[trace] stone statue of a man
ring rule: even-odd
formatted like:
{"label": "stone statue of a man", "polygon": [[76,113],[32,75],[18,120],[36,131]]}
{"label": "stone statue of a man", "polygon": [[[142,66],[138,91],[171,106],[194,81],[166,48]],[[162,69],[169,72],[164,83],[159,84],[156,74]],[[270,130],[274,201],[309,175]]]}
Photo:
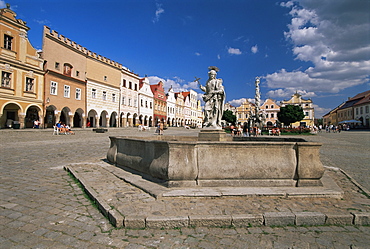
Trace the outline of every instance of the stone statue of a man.
{"label": "stone statue of a man", "polygon": [[208,75],[209,77],[207,81],[205,86],[203,86],[199,83],[199,79],[195,79],[198,83],[201,90],[205,92],[203,96],[203,99],[205,103],[204,112],[205,112],[204,127],[207,127],[217,129],[221,129],[222,127],[221,122],[224,110],[225,94],[224,88],[222,84],[223,83],[222,79],[217,79],[216,76],[219,69],[216,67],[212,66],[208,68],[209,70]]}

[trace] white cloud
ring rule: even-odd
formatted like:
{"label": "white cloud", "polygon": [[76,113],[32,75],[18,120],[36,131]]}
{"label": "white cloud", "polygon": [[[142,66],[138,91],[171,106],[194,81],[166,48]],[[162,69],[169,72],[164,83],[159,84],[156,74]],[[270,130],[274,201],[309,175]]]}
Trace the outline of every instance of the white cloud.
{"label": "white cloud", "polygon": [[168,79],[162,78],[158,76],[150,76],[148,77],[150,85],[151,84],[156,84],[161,81],[163,82],[165,91],[166,93],[171,86],[175,92],[188,91],[191,89],[196,90],[198,90],[199,89],[198,84],[197,82],[187,82],[184,80],[176,76],[177,77],[173,77],[173,79]]}
{"label": "white cloud", "polygon": [[217,60],[218,58],[220,61],[221,57],[219,53],[217,56]]}
{"label": "white cloud", "polygon": [[161,15],[162,14],[165,12],[163,8],[162,9],[162,4],[156,3],[156,6],[157,8],[155,12],[155,18],[153,19],[153,23],[154,23],[158,22]]}
{"label": "white cloud", "polygon": [[251,51],[254,55],[255,54],[258,52],[258,46],[256,45],[251,47]]}
{"label": "white cloud", "polygon": [[368,12],[369,2],[360,0],[344,0],[340,1],[334,0],[321,1],[317,0],[301,0],[296,2],[290,1],[279,4],[284,7],[291,8],[290,14],[292,18],[291,22],[288,26],[289,30],[284,33],[286,38],[292,45],[292,51],[296,60],[311,62],[313,66],[300,70],[288,72],[284,69],[266,76],[267,86],[273,89],[269,93],[273,95],[283,95],[284,89],[305,90],[309,92],[325,92],[336,93],[344,89],[369,82],[370,62],[370,44],[367,36],[370,29],[370,24],[368,21]]}
{"label": "white cloud", "polygon": [[315,118],[322,118],[322,116],[326,114],[333,109],[331,108],[324,108],[319,106],[315,104],[313,104],[314,109],[315,113],[313,114],[315,114]]}
{"label": "white cloud", "polygon": [[283,89],[279,88],[281,89],[271,90],[268,93],[267,91],[267,95],[269,98],[284,99],[288,99],[294,94],[297,92],[298,93],[304,98],[309,98],[314,97],[317,95],[313,92],[308,92],[305,90],[298,90],[295,88],[285,88]]}
{"label": "white cloud", "polygon": [[201,56],[201,53],[197,52],[194,54],[197,56]]}
{"label": "white cloud", "polygon": [[0,0],[0,8],[6,8],[6,4],[4,0]]}
{"label": "white cloud", "polygon": [[50,25],[50,21],[46,20],[47,19],[41,20],[34,19],[35,22],[41,25],[45,25],[49,26]]}
{"label": "white cloud", "polygon": [[230,48],[232,47],[228,48],[228,52],[229,54],[238,55],[242,54],[241,50],[237,48]]}
{"label": "white cloud", "polygon": [[238,107],[247,100],[250,102],[254,103],[255,100],[250,98],[246,99],[247,98],[242,98],[238,99],[234,99],[230,101],[227,102],[233,106]]}

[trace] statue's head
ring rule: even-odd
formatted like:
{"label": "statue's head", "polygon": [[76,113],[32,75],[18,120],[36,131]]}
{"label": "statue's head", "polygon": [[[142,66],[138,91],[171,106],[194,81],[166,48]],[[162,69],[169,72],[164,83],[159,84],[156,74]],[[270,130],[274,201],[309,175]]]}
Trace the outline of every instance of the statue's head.
{"label": "statue's head", "polygon": [[215,66],[212,66],[208,67],[209,71],[208,74],[210,78],[215,78],[217,74],[217,72],[220,70]]}

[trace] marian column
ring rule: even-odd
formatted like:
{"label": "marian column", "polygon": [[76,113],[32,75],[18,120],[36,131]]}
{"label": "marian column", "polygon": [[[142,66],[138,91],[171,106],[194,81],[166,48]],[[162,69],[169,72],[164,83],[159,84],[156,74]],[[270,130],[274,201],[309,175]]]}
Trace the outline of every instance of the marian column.
{"label": "marian column", "polygon": [[258,77],[256,77],[255,84],[255,99],[256,111],[255,115],[256,119],[256,121],[261,119],[259,119],[260,103],[260,90],[259,86],[260,82],[260,78]]}

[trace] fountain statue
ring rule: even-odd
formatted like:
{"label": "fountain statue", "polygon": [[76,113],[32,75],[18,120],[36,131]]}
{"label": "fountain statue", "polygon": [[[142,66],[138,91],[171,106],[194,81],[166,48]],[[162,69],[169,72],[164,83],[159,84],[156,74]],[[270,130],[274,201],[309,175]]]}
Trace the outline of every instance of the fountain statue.
{"label": "fountain statue", "polygon": [[208,74],[209,78],[207,81],[205,86],[202,86],[199,81],[200,78],[196,78],[195,82],[198,82],[200,89],[204,92],[203,99],[205,103],[204,110],[204,116],[205,114],[204,123],[204,127],[209,127],[213,129],[222,129],[221,121],[223,116],[225,97],[225,93],[224,88],[222,84],[223,83],[222,79],[217,79],[216,76],[219,69],[214,66],[210,66]]}

